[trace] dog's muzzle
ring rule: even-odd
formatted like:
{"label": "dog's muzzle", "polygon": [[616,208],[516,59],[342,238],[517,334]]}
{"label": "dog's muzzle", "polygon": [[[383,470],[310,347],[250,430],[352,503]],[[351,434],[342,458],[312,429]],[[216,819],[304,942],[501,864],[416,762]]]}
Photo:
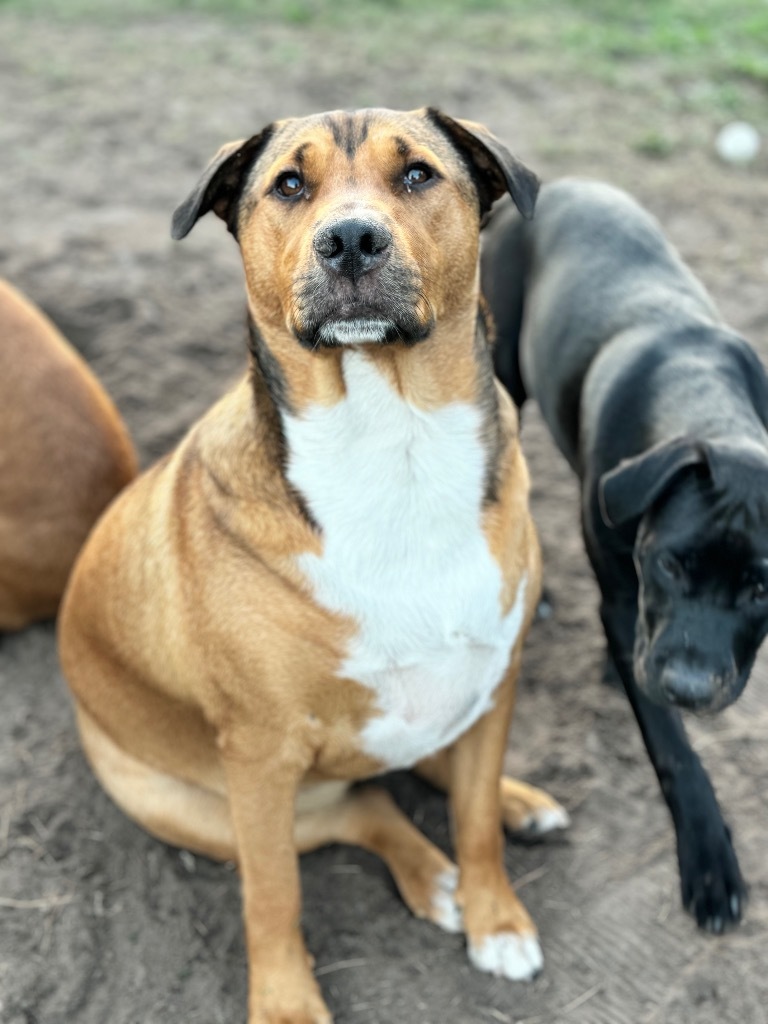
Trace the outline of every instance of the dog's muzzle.
{"label": "dog's muzzle", "polygon": [[655,703],[673,705],[689,711],[704,713],[715,713],[732,703],[740,693],[739,675],[732,661],[730,665],[709,663],[707,659],[692,657],[689,651],[676,655],[668,652],[664,655],[651,649],[638,664],[638,651],[636,646],[635,657],[635,676],[640,688]]}
{"label": "dog's muzzle", "polygon": [[700,711],[715,704],[723,687],[723,680],[716,673],[682,662],[669,661],[664,667],[659,680],[661,692],[667,701],[683,708],[694,711]]}
{"label": "dog's muzzle", "polygon": [[312,240],[313,268],[302,276],[295,300],[295,333],[301,343],[311,349],[341,345],[403,343],[412,344],[428,337],[434,324],[430,306],[422,296],[420,275],[417,267],[397,244],[389,227],[376,216],[359,216],[333,217],[318,228]]}

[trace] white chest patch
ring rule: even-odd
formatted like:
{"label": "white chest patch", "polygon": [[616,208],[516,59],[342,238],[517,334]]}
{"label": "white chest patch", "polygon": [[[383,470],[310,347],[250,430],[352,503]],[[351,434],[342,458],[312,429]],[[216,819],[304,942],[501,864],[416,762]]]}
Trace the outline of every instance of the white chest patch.
{"label": "white chest patch", "polygon": [[455,403],[427,413],[404,401],[363,354],[353,350],[343,354],[346,398],[332,407],[311,407],[299,417],[286,416],[285,427],[290,457],[287,476],[303,495],[324,536],[322,555],[302,555],[299,564],[321,605],[352,618],[360,625],[339,673],[374,690],[378,712],[361,732],[362,749],[391,767],[407,767],[453,742],[492,706],[492,695],[506,669],[524,617],[526,581],[523,577],[512,609],[502,617],[500,568],[489,552],[481,526],[486,457],[481,442],[481,414],[473,405]]}

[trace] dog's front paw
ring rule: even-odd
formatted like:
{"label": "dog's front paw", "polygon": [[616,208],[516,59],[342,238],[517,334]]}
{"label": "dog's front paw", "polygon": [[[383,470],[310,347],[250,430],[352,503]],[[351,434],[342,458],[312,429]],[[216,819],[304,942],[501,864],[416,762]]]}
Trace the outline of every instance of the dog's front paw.
{"label": "dog's front paw", "polygon": [[543,965],[543,958],[535,927],[529,915],[504,876],[498,876],[492,884],[463,886],[458,898],[463,904],[468,954],[471,963],[479,970],[515,981],[531,980],[539,974]]}
{"label": "dog's front paw", "polygon": [[332,1016],[322,1000],[307,1001],[302,1005],[297,1005],[293,999],[287,1002],[269,1005],[254,1006],[249,1015],[248,1024],[333,1024]]}
{"label": "dog's front paw", "polygon": [[535,934],[529,933],[500,932],[484,937],[478,941],[468,940],[468,953],[470,961],[477,969],[498,976],[517,981],[531,980],[539,974],[543,965],[543,958],[540,945]]}
{"label": "dog's front paw", "polygon": [[678,837],[678,853],[683,907],[696,919],[698,927],[719,935],[740,923],[747,902],[748,888],[742,877],[728,827],[719,821],[716,826],[699,831],[691,830],[687,835]]}
{"label": "dog's front paw", "polygon": [[274,970],[268,974],[251,974],[248,1024],[333,1024],[333,1018],[322,997],[317,983],[309,970],[305,968],[298,970]]}

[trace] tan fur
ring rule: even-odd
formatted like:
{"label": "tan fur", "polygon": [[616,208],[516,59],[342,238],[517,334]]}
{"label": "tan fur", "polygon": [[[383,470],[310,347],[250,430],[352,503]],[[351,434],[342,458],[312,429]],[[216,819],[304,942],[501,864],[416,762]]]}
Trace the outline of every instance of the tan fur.
{"label": "tan fur", "polygon": [[[374,123],[365,142],[355,156],[355,203],[382,217],[393,232],[404,262],[418,267],[423,283],[422,320],[434,315],[440,327],[425,343],[413,349],[395,347],[371,352],[404,397],[429,409],[450,401],[471,400],[476,373],[467,339],[473,335],[477,313],[478,263],[477,211],[465,199],[466,184],[456,176],[458,158],[449,148],[439,154],[419,142],[418,121],[402,126],[415,135],[409,158],[415,161],[427,153],[438,171],[445,175],[445,189],[434,195],[425,195],[410,208],[407,222],[400,221],[392,207],[390,180],[394,178],[399,157],[392,143],[394,125],[387,119]],[[297,411],[312,403],[333,404],[343,393],[339,352],[331,350],[310,361],[285,326],[303,322],[297,303],[296,280],[315,262],[312,249],[313,225],[350,208],[348,167],[329,135],[315,129],[295,141],[294,151],[302,147],[302,169],[308,182],[323,181],[323,201],[299,204],[288,218],[279,204],[263,204],[263,214],[249,217],[246,203],[239,234],[252,313],[286,376]],[[271,161],[265,158],[263,178],[270,181],[286,164],[286,153],[279,149]]]}
{"label": "tan fur", "polygon": [[0,630],[20,629],[32,621],[54,615],[76,556],[92,526],[110,499],[136,475],[136,457],[118,413],[90,370],[45,316],[8,283],[0,280]]}
{"label": "tan fur", "polygon": [[[238,862],[242,874],[250,982],[249,1023],[328,1021],[299,932],[300,901],[296,852],[334,841],[359,843],[385,858],[408,905],[419,915],[435,917],[430,892],[451,863],[425,840],[381,792],[346,793],[346,783],[375,776],[383,767],[361,749],[360,732],[375,712],[371,690],[338,672],[357,624],[317,606],[296,566],[298,555],[323,551],[323,540],[284,476],[278,413],[255,366],[252,380],[243,380],[200,420],[171,455],[140,478],[99,523],[77,564],[60,619],[62,665],[75,697],[84,748],[101,782],[125,811],[164,840]],[[366,352],[401,394],[424,409],[480,400],[482,389],[476,353],[478,211],[465,169],[446,139],[425,127],[424,114],[381,114],[352,156],[341,152],[322,117],[278,125],[248,178],[236,217],[251,314],[285,381],[292,408],[337,402],[345,393],[339,348],[310,351],[296,342],[296,281],[313,268],[311,241],[315,226],[353,200],[390,218],[400,256],[421,274],[422,315],[437,317],[432,336],[414,345],[365,346]],[[502,930],[535,932],[504,874],[501,852],[499,777],[519,665],[523,629],[494,707],[447,754],[460,874],[459,896],[469,937],[478,940]],[[483,511],[483,532],[504,576],[503,610],[511,608],[523,573],[527,575],[525,627],[531,620],[540,588],[540,553],[528,509],[528,475],[518,446],[516,413],[501,389],[497,393],[500,446],[497,497]],[[395,133],[443,170],[446,188],[419,196],[406,218],[393,205],[391,181],[396,173]],[[269,194],[269,183],[291,163],[301,145],[305,177],[322,193],[316,202],[289,206]],[[221,151],[219,164],[240,151],[237,145]],[[209,205],[227,217],[225,200]]]}
{"label": "tan fur", "polygon": [[[513,778],[502,776],[500,783],[500,796],[501,815],[504,826],[512,833],[535,834],[535,819],[538,814],[550,812],[556,814],[561,821],[566,822],[561,805],[544,791]],[[437,788],[447,792],[451,786],[451,767],[449,751],[442,751],[433,757],[418,763],[415,769],[417,773]]]}

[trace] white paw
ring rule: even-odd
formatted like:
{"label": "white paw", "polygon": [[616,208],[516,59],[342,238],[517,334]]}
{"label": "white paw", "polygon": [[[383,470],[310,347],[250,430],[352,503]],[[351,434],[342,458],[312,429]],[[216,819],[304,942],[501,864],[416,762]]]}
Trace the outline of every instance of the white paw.
{"label": "white paw", "polygon": [[534,934],[519,934],[508,932],[501,932],[486,937],[478,943],[468,942],[468,951],[470,962],[479,970],[516,981],[533,979],[540,971],[543,965],[543,957],[538,940]]}
{"label": "white paw", "polygon": [[431,920],[446,932],[457,933],[463,931],[463,912],[456,902],[455,895],[457,889],[459,876],[458,869],[454,869],[441,872],[436,877],[432,897],[432,911]]}
{"label": "white paw", "polygon": [[554,831],[568,828],[572,822],[568,813],[560,804],[554,806],[538,808],[530,812],[523,820],[520,826],[519,832],[532,836],[538,836]]}

